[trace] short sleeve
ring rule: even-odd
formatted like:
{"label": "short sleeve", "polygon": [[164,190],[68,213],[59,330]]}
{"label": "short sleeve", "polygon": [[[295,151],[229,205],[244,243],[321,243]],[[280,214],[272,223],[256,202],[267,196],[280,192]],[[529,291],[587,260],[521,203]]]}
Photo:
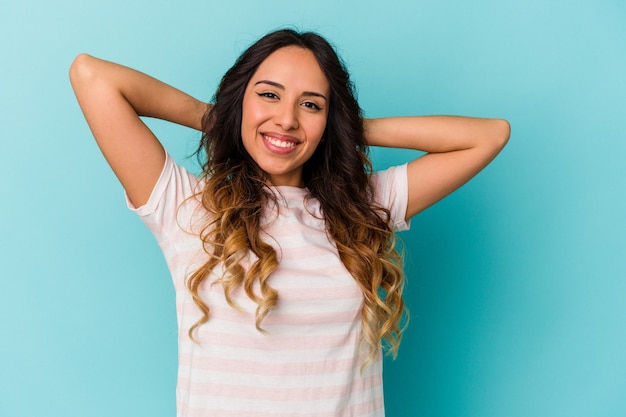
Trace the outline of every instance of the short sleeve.
{"label": "short sleeve", "polygon": [[394,166],[382,171],[375,172],[371,177],[371,181],[374,193],[374,198],[376,202],[390,211],[390,220],[393,227],[397,232],[410,229],[410,221],[405,220],[408,201],[408,193],[407,164]]}
{"label": "short sleeve", "polygon": [[164,166],[159,178],[146,204],[139,207],[135,207],[126,195],[126,199],[129,209],[135,212],[149,228],[153,233],[159,242],[166,239],[171,232],[177,227],[177,217],[179,208],[183,202],[195,193],[199,180],[184,168],[176,164],[169,154],[166,154],[166,158]]}

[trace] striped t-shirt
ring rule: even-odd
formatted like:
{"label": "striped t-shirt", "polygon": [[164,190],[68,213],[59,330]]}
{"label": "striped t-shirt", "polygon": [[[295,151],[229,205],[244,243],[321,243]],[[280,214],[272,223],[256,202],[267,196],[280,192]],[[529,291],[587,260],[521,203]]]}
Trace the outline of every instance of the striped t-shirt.
{"label": "striped t-shirt", "polygon": [[[232,298],[242,311],[231,308],[226,302],[222,286],[209,284],[215,277],[208,277],[201,287],[201,296],[210,308],[210,320],[195,331],[197,343],[188,338],[188,329],[201,317],[185,285],[186,278],[207,260],[197,230],[207,221],[200,205],[192,196],[200,185],[199,179],[174,162],[168,154],[161,175],[147,203],[135,210],[154,234],[162,249],[172,276],[176,292],[179,362],[177,389],[177,417],[220,416],[225,417],[384,417],[381,354],[374,363],[361,371],[364,354],[360,353],[362,293],[358,285],[341,262],[335,245],[328,239],[318,200],[306,199],[307,189],[283,186],[273,187],[278,196],[279,208],[266,209],[263,239],[276,249],[280,265],[269,279],[270,285],[278,291],[278,303],[260,324],[266,333],[259,332],[255,326],[256,304],[242,291],[233,291]],[[390,209],[392,222],[397,231],[406,229],[407,183],[406,164],[373,174],[372,179],[378,203]]]}

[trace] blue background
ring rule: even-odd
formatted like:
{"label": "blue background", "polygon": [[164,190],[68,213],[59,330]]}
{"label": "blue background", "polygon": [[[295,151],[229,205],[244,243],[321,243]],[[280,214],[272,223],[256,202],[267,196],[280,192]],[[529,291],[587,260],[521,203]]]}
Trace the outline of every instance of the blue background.
{"label": "blue background", "polygon": [[[133,66],[208,101],[223,73],[247,45],[268,31],[287,24],[320,31],[337,45],[358,86],[360,102],[367,115],[457,114],[508,118],[513,128],[512,139],[499,158],[468,185],[412,220],[412,230],[402,235],[407,249],[407,300],[413,315],[398,360],[385,362],[387,416],[506,417],[616,417],[626,415],[626,162],[626,3],[619,0],[520,0],[314,1],[67,1],[12,1],[3,3],[0,12],[0,168],[2,176],[0,222],[0,417],[174,416],[175,412],[176,328],[173,289],[158,248],[149,232],[124,205],[122,190],[97,149],[71,91],[66,71],[75,55],[84,52]],[[153,120],[149,123],[176,159],[194,168],[194,159],[184,159],[194,148],[199,135],[190,130]],[[407,151],[374,151],[376,167],[402,162],[415,155]]]}

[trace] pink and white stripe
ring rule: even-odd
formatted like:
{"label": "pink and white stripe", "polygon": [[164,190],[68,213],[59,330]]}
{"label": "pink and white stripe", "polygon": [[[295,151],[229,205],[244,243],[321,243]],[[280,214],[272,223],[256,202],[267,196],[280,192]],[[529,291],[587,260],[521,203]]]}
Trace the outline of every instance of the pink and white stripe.
{"label": "pink and white stripe", "polygon": [[[178,417],[189,417],[213,415],[223,417],[377,417],[384,416],[381,354],[375,363],[361,371],[363,355],[360,350],[362,294],[358,286],[341,262],[334,244],[328,238],[319,204],[315,199],[303,203],[308,190],[291,187],[274,187],[280,195],[278,207],[268,207],[265,214],[264,239],[277,250],[281,264],[270,278],[270,285],[279,292],[278,306],[262,321],[263,334],[255,328],[255,305],[241,289],[231,295],[241,311],[231,308],[226,302],[221,285],[211,285],[212,276],[200,293],[211,309],[210,321],[197,330],[197,344],[190,340],[186,333],[200,316],[185,286],[185,278],[206,260],[201,244],[192,226],[204,215],[194,199],[182,203],[200,187],[198,179],[179,166],[168,156],[164,169],[148,203],[136,210],[159,241],[171,272],[175,287],[179,330],[179,366],[177,390]],[[400,229],[409,227],[403,220],[406,206],[406,168],[401,166],[376,174],[373,180],[380,203],[390,208],[395,226]]]}

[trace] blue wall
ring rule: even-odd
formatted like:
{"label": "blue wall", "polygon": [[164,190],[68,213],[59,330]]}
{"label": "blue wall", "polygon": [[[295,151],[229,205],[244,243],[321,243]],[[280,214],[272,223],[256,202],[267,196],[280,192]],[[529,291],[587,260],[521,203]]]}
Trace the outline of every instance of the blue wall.
{"label": "blue wall", "polygon": [[[366,115],[459,114],[508,118],[513,128],[512,140],[498,159],[467,186],[414,219],[411,231],[403,234],[407,249],[408,295],[413,318],[397,361],[385,363],[387,416],[496,417],[616,417],[626,415],[626,195],[626,3],[620,0],[497,0],[335,1],[146,1],[130,0],[45,2],[41,0],[4,3],[0,11],[0,165],[2,179],[0,218],[0,417],[173,416],[176,363],[176,326],[172,285],[158,249],[147,229],[125,208],[121,188],[96,148],[71,91],[66,73],[74,56],[82,51],[136,67],[208,101],[219,79],[244,47],[267,31],[286,24],[320,31],[335,42],[351,69]],[[172,154],[181,161],[192,151],[199,135],[187,129],[150,122]],[[377,167],[404,161],[410,152],[375,151]]]}

